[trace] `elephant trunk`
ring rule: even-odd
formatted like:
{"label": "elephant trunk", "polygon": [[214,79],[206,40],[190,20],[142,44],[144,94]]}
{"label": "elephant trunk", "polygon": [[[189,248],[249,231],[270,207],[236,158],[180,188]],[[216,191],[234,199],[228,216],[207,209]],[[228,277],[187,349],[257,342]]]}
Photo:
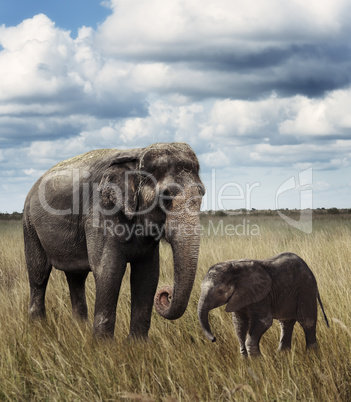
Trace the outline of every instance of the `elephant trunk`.
{"label": "elephant trunk", "polygon": [[[166,319],[174,320],[180,318],[184,313],[188,304],[196,273],[198,259],[200,240],[198,211],[199,211],[201,198],[197,191],[194,197],[194,188],[185,189],[185,196],[173,199],[173,207],[166,221],[166,240],[170,243],[173,252],[174,274],[174,284],[173,288],[167,286],[160,289],[155,296],[155,307],[157,312]],[[192,198],[195,202],[190,203],[184,207],[184,199],[188,200]]]}
{"label": "elephant trunk", "polygon": [[201,296],[198,305],[198,311],[197,309],[198,317],[199,321],[202,328],[206,337],[212,342],[215,342],[216,340],[215,336],[212,334],[211,329],[209,323],[208,315],[210,310],[212,309],[208,308],[206,301],[205,303],[205,299],[202,294]]}
{"label": "elephant trunk", "polygon": [[179,237],[181,236],[175,235],[170,241],[173,253],[174,273],[174,284],[173,288],[169,286],[165,286],[159,289],[155,297],[155,307],[157,312],[166,319],[173,320],[180,318],[184,313],[188,304],[196,273],[200,239],[198,235]]}

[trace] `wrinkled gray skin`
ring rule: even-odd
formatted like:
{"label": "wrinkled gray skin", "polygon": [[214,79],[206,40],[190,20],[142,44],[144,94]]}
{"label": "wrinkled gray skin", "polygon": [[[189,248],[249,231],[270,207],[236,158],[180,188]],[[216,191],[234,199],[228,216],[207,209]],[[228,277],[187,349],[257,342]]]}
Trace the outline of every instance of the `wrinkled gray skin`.
{"label": "wrinkled gray skin", "polygon": [[260,355],[259,343],[262,336],[272,324],[274,319],[278,319],[281,327],[281,334],[279,350],[290,349],[293,330],[296,320],[300,323],[305,333],[306,345],[307,349],[316,345],[317,298],[328,326],[328,322],[320,299],[315,278],[312,272],[300,257],[292,253],[283,253],[269,259],[263,260],[238,260],[222,262],[211,267],[201,283],[201,294],[198,305],[198,318],[206,336],[214,343],[215,338],[210,329],[208,318],[208,314],[210,310],[226,304],[226,312],[232,312],[233,322],[240,346],[240,354],[245,355]]}
{"label": "wrinkled gray skin", "polygon": [[174,286],[160,290],[155,299],[155,305],[158,312],[167,319],[176,319],[182,316],[187,306],[196,273],[199,247],[198,214],[204,189],[199,176],[199,163],[193,151],[186,143],[155,144],[145,148],[122,151],[110,149],[92,151],[60,163],[52,168],[37,181],[27,196],[24,208],[24,230],[25,252],[30,284],[30,314],[32,318],[45,317],[45,292],[52,266],[65,272],[69,288],[74,318],[87,319],[87,308],[85,294],[85,281],[89,271],[93,272],[96,285],[96,295],[93,330],[96,337],[112,337],[114,332],[117,302],[121,283],[128,261],[131,265],[131,306],[130,337],[147,338],[150,325],[152,308],[159,277],[159,237],[165,237],[172,247],[174,263]]}

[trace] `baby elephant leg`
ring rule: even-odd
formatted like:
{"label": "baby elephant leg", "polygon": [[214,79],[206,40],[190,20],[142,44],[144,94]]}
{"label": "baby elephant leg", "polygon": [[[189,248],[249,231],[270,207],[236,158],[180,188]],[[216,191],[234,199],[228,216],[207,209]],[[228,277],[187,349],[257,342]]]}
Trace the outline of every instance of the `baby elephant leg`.
{"label": "baby elephant leg", "polygon": [[261,354],[259,346],[259,343],[262,336],[271,326],[273,322],[273,318],[271,314],[264,316],[255,316],[255,315],[250,318],[250,322],[248,335],[245,344],[248,354],[253,356]]}
{"label": "baby elephant leg", "polygon": [[299,310],[297,320],[303,328],[305,334],[306,344],[306,348],[313,348],[317,346],[316,334],[317,312],[317,296],[312,297],[310,293],[306,293],[301,296]]}
{"label": "baby elephant leg", "polygon": [[247,332],[248,334],[249,324],[249,320],[247,316],[239,312],[233,312],[232,314],[232,318],[237,337],[239,342],[241,355],[246,356],[247,356],[247,352],[245,344],[246,338]]}
{"label": "baby elephant leg", "polygon": [[314,320],[305,320],[301,322],[300,323],[303,328],[305,334],[306,346],[307,349],[317,347],[316,332],[316,321]]}
{"label": "baby elephant leg", "polygon": [[280,351],[284,350],[291,349],[291,345],[292,335],[294,327],[296,320],[294,319],[290,319],[292,320],[279,320],[280,325],[281,329],[281,336],[279,345],[278,350]]}

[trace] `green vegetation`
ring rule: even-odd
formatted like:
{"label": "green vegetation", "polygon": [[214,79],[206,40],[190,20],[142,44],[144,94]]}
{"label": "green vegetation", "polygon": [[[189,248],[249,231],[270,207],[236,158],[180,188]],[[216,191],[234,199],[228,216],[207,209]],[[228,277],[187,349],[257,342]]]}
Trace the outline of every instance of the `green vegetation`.
{"label": "green vegetation", "polygon": [[[298,400],[335,401],[351,401],[351,268],[351,216],[347,211],[332,215],[322,210],[314,216],[312,234],[305,234],[289,226],[276,215],[254,213],[231,216],[202,215],[203,229],[197,278],[187,311],[178,321],[166,321],[154,312],[150,334],[151,343],[127,343],[130,310],[129,269],[124,279],[117,310],[115,340],[95,343],[92,338],[91,329],[94,301],[94,280],[90,274],[87,283],[87,295],[89,311],[89,324],[76,323],[72,320],[68,289],[63,272],[53,270],[47,290],[47,322],[28,323],[28,309],[29,289],[24,259],[21,221],[0,221],[0,400],[118,401],[123,400],[166,401],[294,401]],[[279,326],[276,322],[261,340],[262,358],[244,359],[240,357],[230,315],[220,308],[210,312],[211,326],[218,342],[212,344],[206,339],[197,321],[196,312],[201,280],[211,265],[223,260],[239,258],[265,258],[284,251],[292,251],[304,258],[316,276],[322,300],[331,325],[330,330],[326,327],[320,311],[317,332],[319,347],[318,351],[305,353],[303,330],[296,324],[292,352],[278,353]],[[165,242],[161,244],[161,272],[160,285],[173,282],[172,257],[170,248]],[[220,229],[213,231],[221,225],[241,229],[224,236]]]}
{"label": "green vegetation", "polygon": [[15,213],[0,213],[0,221],[17,220],[22,220],[22,218],[23,214],[18,212],[13,212]]}

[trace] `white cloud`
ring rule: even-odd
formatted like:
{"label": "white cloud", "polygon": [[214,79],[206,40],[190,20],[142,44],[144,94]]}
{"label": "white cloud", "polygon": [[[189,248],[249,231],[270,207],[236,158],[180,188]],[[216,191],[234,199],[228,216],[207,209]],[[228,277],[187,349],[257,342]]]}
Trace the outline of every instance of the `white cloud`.
{"label": "white cloud", "polygon": [[[33,109],[33,104],[43,105],[44,114],[49,106],[52,112],[69,114],[73,109],[88,112],[92,110],[97,114],[101,113],[111,105],[111,101],[125,104],[125,109],[130,105],[140,106],[140,101],[135,94],[138,90],[137,75],[135,78],[137,67],[132,64],[117,60],[103,58],[94,44],[95,32],[90,28],[84,27],[80,29],[77,39],[73,40],[68,32],[60,29],[45,15],[40,14],[14,27],[0,26],[0,43],[4,48],[0,53],[0,74],[2,78],[0,82],[0,107],[13,107],[18,112],[22,104],[24,114],[29,103]],[[148,75],[139,74],[139,80],[147,82],[154,73],[156,77],[159,71],[149,69]],[[127,110],[123,110],[120,115],[128,115]],[[137,84],[131,85],[135,80]]]}
{"label": "white cloud", "polygon": [[119,138],[125,144],[132,146],[136,146],[141,143],[146,145],[147,143],[154,142],[185,141],[191,144],[197,143],[197,137],[193,135],[197,130],[200,123],[204,117],[204,110],[202,105],[194,103],[186,104],[181,104],[177,98],[175,104],[169,101],[159,100],[150,103],[148,111],[148,116],[144,118],[134,118],[126,119],[113,125],[116,134],[114,138]]}
{"label": "white cloud", "polygon": [[[39,14],[30,19],[25,20],[15,27],[7,27],[4,25],[0,26],[0,38],[2,46],[6,49],[11,52],[17,51],[21,49],[26,45],[30,45],[34,42],[43,42],[50,43],[56,35],[55,28],[55,24],[48,17],[43,14]],[[60,31],[67,41],[69,38],[69,32]]]}
{"label": "white cloud", "polygon": [[327,135],[333,132],[326,115],[326,104],[317,100],[311,100],[304,97],[299,97],[296,100],[296,105],[292,105],[291,112],[294,114],[293,119],[283,121],[280,125],[280,133],[284,134],[321,135]]}
{"label": "white cloud", "polygon": [[238,140],[246,142],[251,138],[255,137],[258,139],[269,138],[274,141],[279,139],[279,143],[286,141],[282,136],[289,135],[295,137],[300,137],[299,142],[306,142],[307,136],[326,136],[337,139],[345,136],[345,130],[351,130],[351,116],[346,110],[351,101],[351,88],[331,92],[321,99],[311,99],[299,95],[288,98],[279,98],[274,95],[262,100],[255,101],[233,100],[228,99],[215,101],[210,114],[200,132],[200,137],[209,140],[224,137]]}
{"label": "white cloud", "polygon": [[299,0],[292,2],[282,2],[278,0],[269,0],[262,2],[244,2],[237,0],[218,0],[214,2],[210,0],[172,0],[165,2],[158,0],[151,0],[147,2],[140,0],[110,0],[113,13],[99,28],[99,43],[109,52],[120,54],[132,54],[136,56],[146,53],[151,54],[160,54],[166,48],[172,52],[184,52],[198,50],[200,46],[209,48],[221,46],[244,49],[238,45],[244,41],[249,48],[261,48],[264,40],[272,45],[281,43],[288,36],[293,39],[295,43],[305,43],[310,40],[330,40],[331,36],[339,34],[344,26],[344,17],[349,14],[348,2],[344,0],[303,1]]}
{"label": "white cloud", "polygon": [[347,105],[351,103],[351,89],[333,91],[321,99],[309,99],[305,97],[297,96],[291,104],[289,113],[293,117],[284,121],[280,124],[280,133],[284,134],[301,135],[316,135],[320,136],[325,135],[333,136],[343,133],[344,129],[351,129],[351,119],[350,114],[346,112]]}
{"label": "white cloud", "polygon": [[55,28],[54,23],[44,15],[41,14],[23,22],[16,27],[5,28],[3,25],[0,29],[0,43],[4,49],[0,54],[0,74],[2,78],[0,82],[0,100],[32,97],[36,96],[45,97],[56,95],[64,88],[71,85],[76,86],[75,80],[70,77],[68,64],[72,61],[72,49],[74,45],[69,33]]}
{"label": "white cloud", "polygon": [[273,123],[279,119],[282,106],[286,104],[286,100],[278,100],[274,95],[269,98],[261,101],[249,102],[251,101],[233,100],[228,99],[215,101],[208,120],[202,132],[203,136],[208,139],[220,136],[227,137],[248,137],[252,136],[257,137],[261,137],[267,126]]}
{"label": "white cloud", "polygon": [[203,153],[205,154],[200,155],[200,162],[207,166],[209,166],[213,168],[222,168],[230,165],[231,161],[231,159],[220,149],[213,152]]}

